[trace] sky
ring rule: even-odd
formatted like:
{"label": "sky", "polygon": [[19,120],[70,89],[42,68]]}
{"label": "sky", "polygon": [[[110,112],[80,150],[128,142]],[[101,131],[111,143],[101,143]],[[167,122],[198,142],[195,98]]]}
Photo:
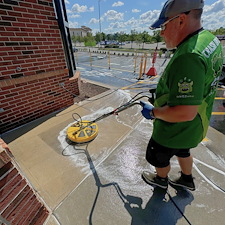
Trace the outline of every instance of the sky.
{"label": "sky", "polygon": [[[94,35],[99,31],[103,32],[107,34],[112,34],[118,32],[124,32],[129,34],[131,30],[135,30],[138,32],[148,31],[150,35],[151,32],[148,27],[157,19],[162,8],[165,2],[160,0],[119,0],[121,1],[113,0],[64,0],[66,4],[67,13],[69,21],[69,26],[72,28],[78,28],[82,26],[86,26],[92,29],[92,34]],[[205,0],[205,4],[202,18],[203,22],[203,27],[206,29],[215,30],[221,27],[225,27],[225,0]],[[100,17],[100,23],[98,22]]]}

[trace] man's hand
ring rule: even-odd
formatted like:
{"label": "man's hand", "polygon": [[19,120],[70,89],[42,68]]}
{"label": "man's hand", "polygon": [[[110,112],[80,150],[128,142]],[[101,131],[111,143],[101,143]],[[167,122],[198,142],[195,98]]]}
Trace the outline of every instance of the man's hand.
{"label": "man's hand", "polygon": [[140,101],[140,103],[143,108],[143,110],[141,112],[143,116],[147,119],[155,119],[154,115],[152,111],[154,108],[154,106],[152,104],[146,103],[142,101]]}

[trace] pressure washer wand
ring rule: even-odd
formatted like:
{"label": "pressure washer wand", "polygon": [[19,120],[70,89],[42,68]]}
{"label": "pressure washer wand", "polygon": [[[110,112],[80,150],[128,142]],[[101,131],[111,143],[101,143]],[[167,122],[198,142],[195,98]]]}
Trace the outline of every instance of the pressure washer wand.
{"label": "pressure washer wand", "polygon": [[82,127],[77,131],[73,133],[73,135],[77,134],[77,133],[86,128],[90,126],[90,125],[107,117],[114,114],[114,115],[118,115],[118,113],[123,111],[135,105],[141,105],[140,102],[138,102],[136,101],[144,97],[150,98],[148,97],[150,96],[141,96],[141,97],[134,99],[132,100],[134,101],[129,101],[129,102],[119,107],[108,113],[104,114],[101,116],[92,121],[90,121],[87,125]]}

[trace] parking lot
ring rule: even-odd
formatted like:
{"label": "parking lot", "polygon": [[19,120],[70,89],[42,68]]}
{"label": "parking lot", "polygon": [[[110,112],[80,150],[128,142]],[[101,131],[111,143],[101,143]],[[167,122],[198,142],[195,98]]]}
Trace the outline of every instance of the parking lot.
{"label": "parking lot", "polygon": [[[104,85],[109,85],[115,87],[115,89],[119,89],[128,90],[134,92],[148,91],[155,88],[157,84],[159,78],[170,58],[166,58],[163,54],[161,58],[157,58],[154,66],[157,72],[157,76],[147,76],[145,75],[152,66],[152,59],[149,54],[146,58],[142,52],[138,54],[129,52],[128,54],[125,52],[109,52],[103,49],[101,53],[85,52],[79,52],[81,51],[75,53],[77,66],[77,69],[81,71],[81,79],[86,79],[92,81],[101,83]],[[218,88],[217,94],[215,100],[210,125],[221,133],[225,134],[225,85],[221,84]],[[142,72],[140,73],[140,68],[142,68]],[[146,62],[146,69],[145,67]]]}

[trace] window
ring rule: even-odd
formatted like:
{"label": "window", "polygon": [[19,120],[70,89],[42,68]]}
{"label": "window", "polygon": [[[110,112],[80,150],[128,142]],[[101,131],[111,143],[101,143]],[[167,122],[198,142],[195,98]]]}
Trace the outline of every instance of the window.
{"label": "window", "polygon": [[73,52],[71,39],[69,29],[68,18],[66,13],[66,9],[64,0],[54,0],[55,9],[57,17],[58,23],[60,30],[62,38],[64,49],[67,65],[69,72],[69,77],[72,77],[74,74],[76,69],[75,60]]}

